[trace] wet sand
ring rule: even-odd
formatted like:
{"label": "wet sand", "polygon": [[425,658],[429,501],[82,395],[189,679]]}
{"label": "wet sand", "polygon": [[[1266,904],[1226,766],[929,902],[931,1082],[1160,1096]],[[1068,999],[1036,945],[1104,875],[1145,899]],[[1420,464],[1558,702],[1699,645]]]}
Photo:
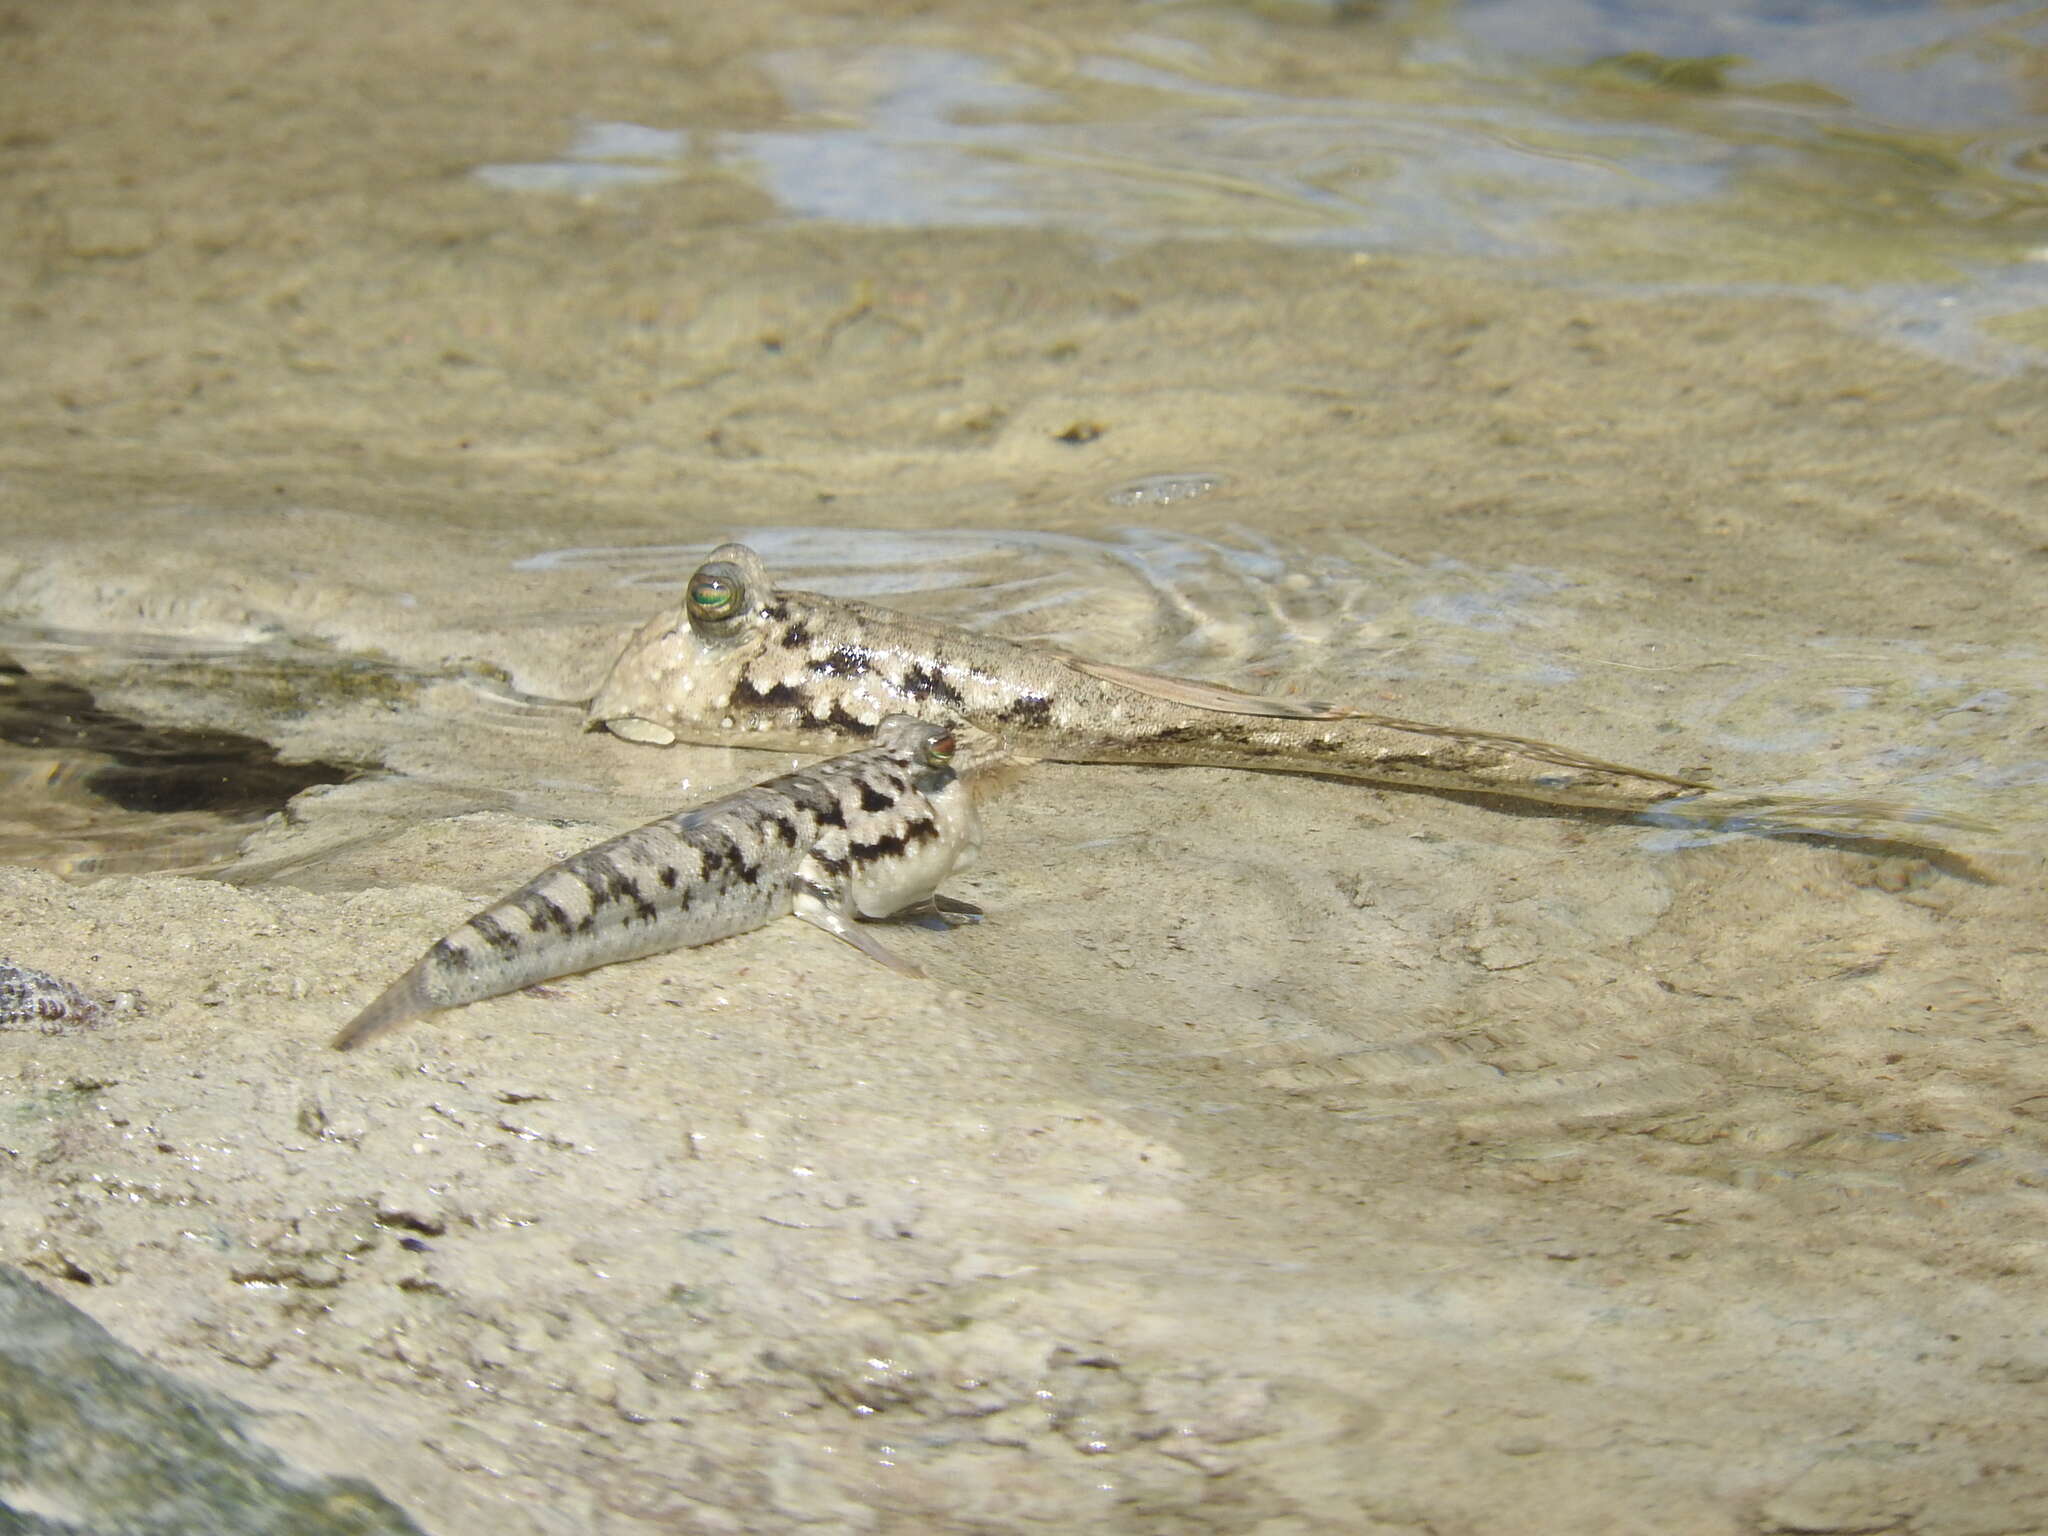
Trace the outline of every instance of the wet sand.
{"label": "wet sand", "polygon": [[[197,9],[137,12],[120,35],[37,13],[9,35],[0,614],[17,626],[368,654],[404,687],[261,687],[45,650],[34,657],[136,715],[260,734],[290,757],[382,762],[393,774],[300,796],[221,881],[0,870],[0,955],[146,1004],[92,1027],[8,1032],[0,1251],[159,1363],[257,1408],[268,1440],[306,1467],[363,1476],[440,1533],[1199,1531],[2010,1531],[2048,1524],[2041,1327],[2043,718],[2038,637],[2048,588],[2038,380],[1980,378],[1860,340],[1781,300],[1603,298],[1451,263],[1209,242],[1111,253],[1033,232],[889,234],[765,223],[751,189],[722,173],[600,202],[511,196],[466,178],[466,164],[533,157],[581,111],[671,121],[769,110],[733,59],[794,13],[669,35],[657,62],[604,65],[586,13],[545,6],[471,22],[393,7],[218,25]],[[1306,779],[1046,765],[992,807],[982,865],[952,890],[990,912],[978,929],[893,937],[932,977],[912,982],[795,923],[438,1017],[352,1058],[325,1049],[333,1030],[461,917],[558,856],[787,760],[579,734],[573,705],[663,593],[548,551],[708,545],[752,528],[1040,530],[1106,542],[1129,523],[1299,560],[1286,653],[1105,590],[1098,655],[1538,737],[1659,770],[1912,797],[2000,824],[1950,841],[1976,862],[1744,838],[1679,849],[1651,829]],[[1110,504],[1133,477],[1201,469],[1226,483],[1166,508]],[[905,601],[972,613],[958,585]]]}

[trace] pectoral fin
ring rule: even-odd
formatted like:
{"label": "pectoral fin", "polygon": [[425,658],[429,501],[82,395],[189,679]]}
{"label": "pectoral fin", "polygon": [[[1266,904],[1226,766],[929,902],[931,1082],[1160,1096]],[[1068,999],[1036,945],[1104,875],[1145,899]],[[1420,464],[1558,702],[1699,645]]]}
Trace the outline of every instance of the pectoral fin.
{"label": "pectoral fin", "polygon": [[846,942],[892,970],[913,978],[923,978],[920,968],[889,950],[859,924],[851,912],[843,893],[800,872],[795,881],[794,915]]}
{"label": "pectoral fin", "polygon": [[607,729],[614,735],[628,741],[659,746],[673,745],[677,740],[676,733],[667,727],[635,716],[620,716],[587,722],[586,729]]}
{"label": "pectoral fin", "polygon": [[891,915],[890,920],[906,922],[931,931],[944,931],[981,922],[986,916],[984,910],[973,904],[935,893],[924,901],[901,909]]}

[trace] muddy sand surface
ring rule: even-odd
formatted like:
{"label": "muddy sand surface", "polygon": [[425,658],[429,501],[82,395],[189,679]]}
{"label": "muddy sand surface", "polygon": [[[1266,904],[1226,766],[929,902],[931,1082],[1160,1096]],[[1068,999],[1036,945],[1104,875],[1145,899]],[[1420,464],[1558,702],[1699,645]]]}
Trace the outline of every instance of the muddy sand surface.
{"label": "muddy sand surface", "polygon": [[[1975,377],[1846,336],[1787,301],[1617,298],[1520,284],[1451,263],[1214,243],[1107,252],[1032,232],[887,234],[770,222],[726,176],[600,201],[509,196],[447,166],[532,153],[591,101],[545,67],[589,15],[544,5],[487,27],[376,5],[292,31],[292,6],[229,26],[200,7],[139,8],[119,34],[32,9],[9,30],[0,407],[0,649],[141,719],[233,730],[378,773],[300,796],[213,879],[0,868],[0,955],[141,1003],[2,1035],[0,1252],[160,1364],[252,1407],[265,1440],[309,1470],[361,1476],[445,1536],[685,1532],[1891,1531],[1966,1536],[2048,1529],[2042,777],[2048,773],[2040,639],[2048,574],[2040,381]],[[909,981],[794,922],[437,1017],[346,1058],[326,1039],[437,936],[556,857],[789,759],[582,734],[576,704],[703,549],[737,532],[833,586],[1127,661],[1548,739],[1652,769],[1918,803],[1997,825],[1888,847],[1723,838],[1305,778],[1045,765],[992,807],[981,864],[951,888],[989,911],[979,928],[891,937],[931,978]],[[698,34],[705,115],[764,110],[718,62],[751,40]],[[1203,496],[1147,500],[1133,482],[1172,472],[1215,480]],[[606,113],[654,115],[624,64]]]}

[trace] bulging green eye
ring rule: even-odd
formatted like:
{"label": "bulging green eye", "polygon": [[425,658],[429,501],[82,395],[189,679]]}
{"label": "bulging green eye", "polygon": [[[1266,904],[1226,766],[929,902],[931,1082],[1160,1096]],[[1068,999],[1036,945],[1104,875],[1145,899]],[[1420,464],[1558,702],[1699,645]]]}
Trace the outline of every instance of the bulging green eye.
{"label": "bulging green eye", "polygon": [[740,607],[743,597],[743,586],[736,574],[728,574],[706,567],[693,575],[687,589],[687,607],[692,618],[716,621],[731,617]]}
{"label": "bulging green eye", "polygon": [[948,765],[956,754],[957,746],[955,734],[949,731],[932,738],[926,744],[924,754],[928,767],[941,768]]}

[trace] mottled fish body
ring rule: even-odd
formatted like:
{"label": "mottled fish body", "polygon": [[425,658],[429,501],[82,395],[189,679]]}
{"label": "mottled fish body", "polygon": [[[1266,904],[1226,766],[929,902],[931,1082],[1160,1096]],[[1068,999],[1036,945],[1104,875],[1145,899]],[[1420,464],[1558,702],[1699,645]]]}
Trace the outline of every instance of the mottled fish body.
{"label": "mottled fish body", "polygon": [[1726,790],[1675,775],[1621,765],[1548,743],[1508,735],[1387,717],[1340,705],[1298,703],[1101,663],[853,601],[775,587],[759,555],[742,544],[726,544],[692,574],[679,610],[659,615],[636,632],[597,691],[585,722],[631,740],[666,746],[680,740],[828,752],[869,734],[892,712],[965,721],[995,735],[1017,759],[1197,765],[1342,777],[1400,787],[1460,791],[1631,814],[1653,811],[1674,823],[1884,837],[1929,824],[1984,830],[1984,824],[1884,801],[1836,801]]}
{"label": "mottled fish body", "polygon": [[1683,778],[1618,765],[1547,743],[1373,715],[1332,705],[1302,704],[1106,665],[853,601],[775,587],[757,553],[730,543],[714,551],[690,582],[680,611],[656,617],[633,637],[591,702],[587,722],[633,740],[663,744],[683,740],[825,752],[871,732],[894,712],[961,719],[1000,736],[1016,753],[1032,759],[1198,765],[1331,775],[1405,786],[1486,792],[1546,802],[1635,811],[1703,787]]}
{"label": "mottled fish body", "polygon": [[439,943],[334,1038],[344,1051],[413,1018],[595,967],[734,936],[792,912],[899,970],[918,973],[854,925],[859,918],[881,918],[935,898],[938,884],[973,861],[981,831],[964,762],[951,727],[905,716],[879,720],[870,745],[642,826],[575,855],[478,913]]}

